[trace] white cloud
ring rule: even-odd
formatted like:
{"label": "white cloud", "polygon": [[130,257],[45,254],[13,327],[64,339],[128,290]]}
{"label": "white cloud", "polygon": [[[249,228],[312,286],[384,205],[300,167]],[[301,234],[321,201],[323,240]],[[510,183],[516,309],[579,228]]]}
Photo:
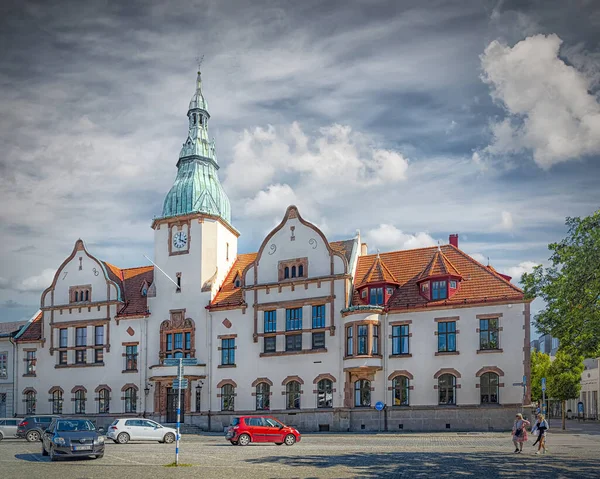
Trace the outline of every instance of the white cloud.
{"label": "white cloud", "polygon": [[280,214],[290,205],[294,204],[300,208],[298,198],[292,188],[286,184],[276,184],[268,186],[266,190],[259,191],[254,198],[246,202],[245,207],[245,214],[248,216],[259,216],[276,214]]}
{"label": "white cloud", "polygon": [[487,265],[488,260],[487,257],[480,253],[473,253],[468,255],[472,256],[471,257],[480,263],[484,265]]}
{"label": "white cloud", "polygon": [[496,40],[490,43],[481,56],[482,80],[489,85],[491,97],[505,108],[507,117],[491,125],[492,143],[478,154],[493,157],[528,151],[532,153],[534,161],[546,170],[555,164],[576,159],[581,157],[600,153],[600,105],[595,97],[589,93],[590,77],[574,67],[566,64],[558,55],[562,41],[556,34],[531,36],[519,42],[512,48]]}
{"label": "white cloud", "polygon": [[415,234],[404,233],[393,225],[389,224],[381,224],[376,228],[368,231],[364,237],[371,251],[374,251],[378,249],[383,251],[412,249],[431,246],[435,246],[437,243],[430,235],[425,232],[419,232]]}
{"label": "white cloud", "polygon": [[519,282],[523,273],[531,273],[534,267],[539,264],[532,261],[524,261],[515,266],[507,268],[505,274],[506,274],[512,277],[512,282]]}
{"label": "white cloud", "polygon": [[38,275],[29,277],[25,279],[19,283],[15,285],[15,289],[22,292],[40,292],[50,286],[53,280],[56,270],[49,268],[50,269],[45,269]]}
{"label": "white cloud", "polygon": [[502,211],[501,216],[501,223],[498,225],[499,229],[500,229],[508,231],[512,230],[514,226],[514,223],[513,218],[511,213],[507,211]]}

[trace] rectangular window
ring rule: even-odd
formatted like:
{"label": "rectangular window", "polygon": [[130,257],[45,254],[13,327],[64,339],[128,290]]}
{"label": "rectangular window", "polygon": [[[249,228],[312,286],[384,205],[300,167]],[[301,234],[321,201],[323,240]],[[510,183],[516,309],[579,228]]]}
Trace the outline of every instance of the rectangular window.
{"label": "rectangular window", "polygon": [[221,365],[235,365],[235,338],[230,338],[228,339],[222,339],[221,350],[222,356],[222,360]]}
{"label": "rectangular window", "polygon": [[383,297],[383,292],[384,288],[382,287],[379,287],[375,288],[370,288],[370,304],[373,305],[382,305],[384,304]]}
{"label": "rectangular window", "polygon": [[498,334],[499,329],[498,326],[498,321],[497,317],[492,319],[480,319],[480,350],[488,350],[499,349]]}
{"label": "rectangular window", "polygon": [[173,349],[173,334],[167,334],[166,337],[166,350],[168,351],[172,351]]}
{"label": "rectangular window", "polygon": [[434,300],[443,299],[447,298],[447,282],[445,281],[432,281],[432,299]]}
{"label": "rectangular window", "polygon": [[302,330],[302,308],[295,308],[291,309],[286,309],[286,331]]}
{"label": "rectangular window", "polygon": [[26,374],[29,375],[35,375],[36,369],[36,351],[27,351],[26,354]]}
{"label": "rectangular window", "polygon": [[353,328],[354,327],[350,326],[346,328],[346,355],[349,356],[353,356]]}
{"label": "rectangular window", "polygon": [[6,352],[0,352],[0,379],[6,379],[8,376],[8,368],[7,370],[8,362],[8,353]]}
{"label": "rectangular window", "polygon": [[[185,350],[190,350],[191,348],[191,333],[189,332],[185,332],[184,336],[185,338]],[[187,354],[186,357],[189,357]]]}
{"label": "rectangular window", "polygon": [[59,354],[59,364],[63,365],[67,364],[67,351],[60,351]]}
{"label": "rectangular window", "polygon": [[367,350],[368,340],[368,325],[359,325],[357,329],[357,355],[364,355],[368,354],[368,348]]}
{"label": "rectangular window", "polygon": [[85,364],[86,362],[86,350],[76,350],[76,363],[79,364]]}
{"label": "rectangular window", "polygon": [[372,325],[372,354],[374,355],[378,355],[379,353],[379,326],[377,325]]}
{"label": "rectangular window", "polygon": [[276,321],[276,310],[272,310],[270,311],[264,311],[264,331],[265,333],[272,332],[276,332],[277,328]]}
{"label": "rectangular window", "polygon": [[321,349],[325,348],[325,332],[314,332],[316,333],[312,333],[312,349]]}
{"label": "rectangular window", "polygon": [[174,339],[175,349],[183,349],[183,333],[175,333],[174,335]]}
{"label": "rectangular window", "polygon": [[438,322],[438,352],[456,352],[456,322]]}
{"label": "rectangular window", "polygon": [[312,306],[312,328],[325,328],[325,305]]}
{"label": "rectangular window", "polygon": [[270,337],[264,337],[264,351],[265,353],[269,353],[276,352],[276,339],[275,335]]}
{"label": "rectangular window", "polygon": [[395,355],[409,354],[409,326],[407,325],[392,326],[392,354]]}
{"label": "rectangular window", "polygon": [[138,345],[127,345],[126,348],[125,357],[126,361],[125,368],[126,371],[134,371],[138,369],[137,359],[138,359]]}
{"label": "rectangular window", "polygon": [[295,334],[293,335],[287,335],[286,338],[286,351],[301,351],[302,349],[302,334]]}
{"label": "rectangular window", "polygon": [[59,338],[59,346],[60,348],[64,348],[68,347],[68,329],[60,329]]}
{"label": "rectangular window", "polygon": [[87,344],[87,328],[83,327],[81,328],[76,328],[76,346],[86,346]]}
{"label": "rectangular window", "polygon": [[103,350],[102,348],[98,348],[94,350],[94,362],[97,363],[102,363],[103,361]]}
{"label": "rectangular window", "polygon": [[104,327],[102,326],[96,326],[95,329],[95,346],[99,346],[104,344]]}

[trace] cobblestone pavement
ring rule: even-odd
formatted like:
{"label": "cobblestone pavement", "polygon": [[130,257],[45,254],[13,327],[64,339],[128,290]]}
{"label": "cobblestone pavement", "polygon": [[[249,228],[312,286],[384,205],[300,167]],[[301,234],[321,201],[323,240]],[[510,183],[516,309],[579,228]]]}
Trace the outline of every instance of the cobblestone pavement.
{"label": "cobblestone pavement", "polygon": [[245,478],[374,478],[378,477],[413,478],[425,477],[446,478],[455,477],[484,478],[600,478],[598,455],[600,448],[600,435],[576,433],[549,434],[549,454],[536,456],[529,440],[522,454],[514,454],[509,434],[470,434],[450,433],[428,434],[306,434],[301,442],[292,447],[269,444],[252,444],[246,447],[232,446],[220,436],[183,436],[181,447],[180,462],[192,466],[176,468],[164,467],[175,459],[175,446],[153,443],[107,444],[104,458],[96,460],[68,460],[52,463],[41,455],[41,444],[15,440],[0,441],[0,477],[59,479],[105,478],[134,478],[191,477],[210,478],[239,476]]}

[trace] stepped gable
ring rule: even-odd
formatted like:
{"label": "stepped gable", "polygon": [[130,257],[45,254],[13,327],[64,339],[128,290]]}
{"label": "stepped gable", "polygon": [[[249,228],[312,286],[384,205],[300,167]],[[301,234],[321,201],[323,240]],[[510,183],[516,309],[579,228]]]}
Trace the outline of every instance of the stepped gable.
{"label": "stepped gable", "polygon": [[143,296],[141,292],[144,281],[149,285],[153,283],[154,270],[154,266],[139,267],[129,268],[121,270],[123,278],[123,289],[125,305],[119,312],[117,316],[148,315],[147,299],[147,296]]}
{"label": "stepped gable", "polygon": [[392,273],[381,258],[378,253],[375,260],[357,287],[361,287],[367,284],[372,283],[377,283],[398,284],[398,282]]}
{"label": "stepped gable", "polygon": [[[442,305],[454,305],[480,303],[509,300],[514,301],[521,301],[525,298],[522,291],[457,248],[451,245],[444,245],[439,248],[449,264],[442,262],[449,271],[454,271],[462,276],[460,287],[451,298],[442,300],[428,301],[420,295],[417,282],[422,279],[423,272],[431,265],[430,271],[437,271],[432,268],[441,268],[439,259],[433,261],[438,252],[438,247],[433,247],[384,253],[380,254],[381,261],[385,263],[398,282],[399,286],[387,305],[388,310],[402,310],[423,308]],[[359,256],[356,274],[356,278],[364,278],[376,260],[376,255]],[[357,306],[362,304],[356,287],[353,295],[352,304]],[[443,274],[454,274],[450,272]]]}
{"label": "stepped gable", "polygon": [[237,274],[244,271],[244,269],[256,259],[257,253],[249,253],[245,254],[239,254],[227,275],[221,287],[208,307],[208,309],[234,307],[244,304],[242,292],[242,288],[235,286],[234,281]]}
{"label": "stepped gable", "polygon": [[24,342],[37,341],[41,340],[41,330],[42,322],[41,322],[43,314],[41,310],[40,310],[29,324],[24,331],[22,330],[15,338],[17,342]]}

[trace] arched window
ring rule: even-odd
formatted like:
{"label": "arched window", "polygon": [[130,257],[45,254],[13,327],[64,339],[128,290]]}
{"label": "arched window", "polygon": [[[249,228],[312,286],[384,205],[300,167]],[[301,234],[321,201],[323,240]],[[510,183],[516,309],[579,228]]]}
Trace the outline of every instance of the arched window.
{"label": "arched window", "polygon": [[78,291],[75,291],[74,296],[74,301],[77,302],[79,301],[79,295]]}
{"label": "arched window", "polygon": [[371,407],[371,388],[370,381],[362,379],[355,381],[355,407]]}
{"label": "arched window", "polygon": [[256,410],[270,410],[270,385],[264,382],[260,382],[256,387]]}
{"label": "arched window", "polygon": [[286,386],[286,409],[300,409],[300,397],[301,393],[300,384],[298,381],[289,381]]}
{"label": "arched window", "polygon": [[304,270],[303,265],[299,265],[298,268],[298,277],[303,277],[304,275]]}
{"label": "arched window", "polygon": [[284,269],[284,279],[288,279],[290,277],[289,274],[289,267],[286,266]]}
{"label": "arched window", "polygon": [[82,389],[78,389],[74,394],[74,410],[75,414],[85,414],[86,408],[86,402],[85,391]]}
{"label": "arched window", "polygon": [[486,404],[490,403],[493,404],[498,404],[499,402],[498,398],[499,394],[499,378],[498,374],[492,372],[488,372],[481,375],[480,379],[480,383],[481,403]]}
{"label": "arched window", "polygon": [[296,277],[296,266],[292,266],[291,271],[291,277],[294,278]]}
{"label": "arched window", "polygon": [[129,387],[124,391],[125,411],[127,413],[137,413],[137,392],[135,388]]}
{"label": "arched window", "polygon": [[109,393],[110,395],[109,389],[103,388],[98,391],[98,414],[104,414],[109,413],[110,409],[109,404],[110,406],[110,398]]}
{"label": "arched window", "polygon": [[393,402],[393,406],[409,406],[409,378],[405,376],[397,376],[392,380]]}
{"label": "arched window", "polygon": [[193,125],[196,125],[196,115],[197,114],[193,113]]}
{"label": "arched window", "polygon": [[180,358],[192,358],[195,354],[195,323],[189,318],[184,318],[184,310],[175,310],[171,312],[171,319],[161,322],[161,328],[160,355],[161,359]]}
{"label": "arched window", "polygon": [[62,414],[63,412],[63,392],[60,390],[54,390],[52,393],[52,414]]}
{"label": "arched window", "polygon": [[235,391],[234,386],[230,384],[224,384],[221,389],[221,411],[234,411],[234,407]]}
{"label": "arched window", "polygon": [[25,393],[26,414],[35,414],[36,410],[36,393],[33,391],[29,391]]}
{"label": "arched window", "polygon": [[327,379],[321,379],[317,384],[317,404],[318,408],[329,408],[333,407],[333,384],[331,380]]}
{"label": "arched window", "polygon": [[85,301],[89,301],[89,290],[86,290],[85,293]]}
{"label": "arched window", "polygon": [[443,374],[438,378],[439,402],[440,405],[452,405],[456,404],[456,377],[451,374]]}

